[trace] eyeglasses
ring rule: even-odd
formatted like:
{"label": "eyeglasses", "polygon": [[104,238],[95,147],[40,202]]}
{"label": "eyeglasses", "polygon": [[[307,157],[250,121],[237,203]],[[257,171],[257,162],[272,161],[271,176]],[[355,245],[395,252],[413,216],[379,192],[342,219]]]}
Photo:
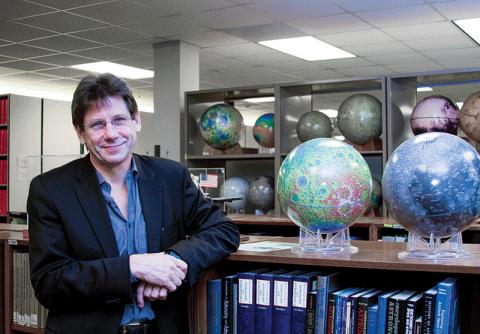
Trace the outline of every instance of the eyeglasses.
{"label": "eyeglasses", "polygon": [[82,128],[88,132],[92,134],[97,134],[102,133],[105,129],[107,125],[107,123],[110,123],[115,129],[119,130],[127,128],[130,124],[130,121],[134,119],[134,117],[133,116],[129,117],[125,116],[116,116],[109,121],[103,120],[97,120],[85,125],[82,125]]}

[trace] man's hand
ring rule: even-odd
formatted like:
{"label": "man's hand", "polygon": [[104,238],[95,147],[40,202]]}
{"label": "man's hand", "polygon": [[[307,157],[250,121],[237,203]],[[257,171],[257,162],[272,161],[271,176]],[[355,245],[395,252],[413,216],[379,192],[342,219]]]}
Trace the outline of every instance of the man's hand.
{"label": "man's hand", "polygon": [[136,254],[129,257],[130,268],[131,272],[137,279],[157,286],[166,288],[168,292],[172,292],[176,290],[176,288],[182,284],[188,269],[188,265],[183,261],[167,254],[161,253],[153,253],[149,254]]}
{"label": "man's hand", "polygon": [[136,297],[137,303],[140,308],[144,308],[144,300],[145,298],[150,301],[159,300],[166,300],[168,292],[166,288],[154,285],[144,282],[140,282],[137,287],[136,292]]}

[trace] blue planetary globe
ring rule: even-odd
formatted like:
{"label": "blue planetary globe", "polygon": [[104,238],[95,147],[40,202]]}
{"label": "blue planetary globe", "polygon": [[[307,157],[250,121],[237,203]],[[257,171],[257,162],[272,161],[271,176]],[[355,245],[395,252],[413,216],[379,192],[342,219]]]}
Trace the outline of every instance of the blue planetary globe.
{"label": "blue planetary globe", "polygon": [[230,148],[237,144],[240,138],[241,131],[243,127],[243,118],[240,112],[232,106],[227,104],[216,104],[206,109],[199,121],[199,126],[201,135],[206,142],[215,149],[225,150]]}
{"label": "blue planetary globe", "polygon": [[277,190],[281,206],[290,219],[304,230],[314,233],[335,233],[351,225],[355,219],[363,214],[367,207],[370,199],[372,187],[372,178],[370,170],[364,158],[352,146],[338,140],[326,138],[317,138],[304,142],[296,147],[287,155],[280,168],[277,183]]}
{"label": "blue planetary globe", "polygon": [[274,113],[268,113],[260,116],[256,121],[252,130],[255,141],[260,145],[264,147],[270,148],[274,147]]}
{"label": "blue planetary globe", "polygon": [[396,149],[386,165],[383,176],[382,191],[385,202],[390,213],[403,227],[419,236],[426,238],[432,236],[438,238],[451,236],[464,230],[480,216],[480,156],[470,144],[456,136],[445,133],[433,132],[418,135],[404,142]]}

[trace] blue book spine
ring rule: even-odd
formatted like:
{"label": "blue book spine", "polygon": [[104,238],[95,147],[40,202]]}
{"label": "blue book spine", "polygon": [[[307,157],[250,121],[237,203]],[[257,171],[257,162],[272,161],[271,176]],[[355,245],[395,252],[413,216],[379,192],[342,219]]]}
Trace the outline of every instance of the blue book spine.
{"label": "blue book spine", "polygon": [[328,304],[328,293],[336,289],[340,286],[340,281],[341,273],[333,273],[328,275],[319,275],[317,278],[317,301],[316,310],[315,333],[318,334],[325,334],[326,332]]}
{"label": "blue book spine", "polygon": [[292,298],[292,287],[293,273],[285,273],[287,274],[278,275],[274,278],[273,285],[274,285],[273,292],[272,328],[272,333],[279,334],[290,334],[292,306],[291,308]]}
{"label": "blue book spine", "polygon": [[356,334],[357,313],[358,309],[358,302],[360,297],[364,295],[374,291],[375,289],[371,288],[370,289],[366,289],[355,294],[351,296],[350,297],[350,313],[349,326],[349,330],[348,334]]}
{"label": "blue book spine", "polygon": [[246,272],[241,272],[237,274],[238,278],[238,294],[237,317],[237,334],[254,334],[255,308],[256,286],[256,277],[257,273],[265,272],[266,268],[261,270]]}
{"label": "blue book spine", "polygon": [[308,293],[316,288],[316,282],[319,272],[311,272],[306,274],[298,275],[294,276],[292,284],[292,306],[291,323],[291,327],[290,334],[303,334],[306,332],[307,314],[307,299]]}
{"label": "blue book spine", "polygon": [[450,321],[455,319],[454,318],[451,313],[454,304],[457,297],[456,288],[456,279],[451,277],[450,277],[437,284],[436,318],[437,320],[435,328],[438,334],[448,334],[449,332]]}
{"label": "blue book spine", "polygon": [[238,334],[237,328],[237,323],[238,303],[238,282],[234,282],[233,287],[233,295],[232,293],[233,299],[233,334]]}
{"label": "blue book spine", "polygon": [[378,309],[378,304],[368,307],[368,311],[367,328],[367,334],[377,334],[377,329]]}
{"label": "blue book spine", "polygon": [[222,299],[221,301],[222,279],[216,279],[207,281],[207,334],[221,334],[221,319]]}
{"label": "blue book spine", "polygon": [[390,291],[380,295],[378,299],[377,325],[377,333],[382,334],[386,332],[387,307],[387,303],[388,297],[389,297],[399,292],[399,290],[394,290],[396,291]]}
{"label": "blue book spine", "polygon": [[225,276],[222,280],[222,320],[221,324],[222,328],[222,334],[232,334],[233,332],[234,317],[233,315],[234,305],[233,307],[234,300],[233,296],[234,292],[233,286],[236,279],[236,275]]}
{"label": "blue book spine", "polygon": [[255,333],[269,334],[272,333],[272,314],[273,292],[273,280],[274,276],[285,273],[285,270],[278,270],[272,272],[259,274],[257,275],[256,284],[255,317],[254,325]]}

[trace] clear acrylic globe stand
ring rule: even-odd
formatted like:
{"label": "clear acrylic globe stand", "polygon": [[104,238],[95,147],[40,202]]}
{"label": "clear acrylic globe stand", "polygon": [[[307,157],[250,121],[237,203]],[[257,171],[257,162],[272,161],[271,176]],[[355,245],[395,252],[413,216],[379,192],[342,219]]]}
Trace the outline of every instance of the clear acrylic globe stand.
{"label": "clear acrylic globe stand", "polygon": [[454,235],[448,238],[443,238],[435,237],[432,232],[429,238],[424,238],[412,232],[409,232],[408,237],[407,250],[398,254],[399,259],[409,258],[414,259],[437,260],[441,260],[462,259],[471,257],[471,254],[464,250],[461,232]]}
{"label": "clear acrylic globe stand", "polygon": [[291,251],[310,253],[323,253],[324,255],[345,254],[353,254],[358,252],[358,247],[352,246],[348,226],[335,233],[321,233],[319,229],[315,232],[300,227],[299,240],[298,245],[293,247]]}

